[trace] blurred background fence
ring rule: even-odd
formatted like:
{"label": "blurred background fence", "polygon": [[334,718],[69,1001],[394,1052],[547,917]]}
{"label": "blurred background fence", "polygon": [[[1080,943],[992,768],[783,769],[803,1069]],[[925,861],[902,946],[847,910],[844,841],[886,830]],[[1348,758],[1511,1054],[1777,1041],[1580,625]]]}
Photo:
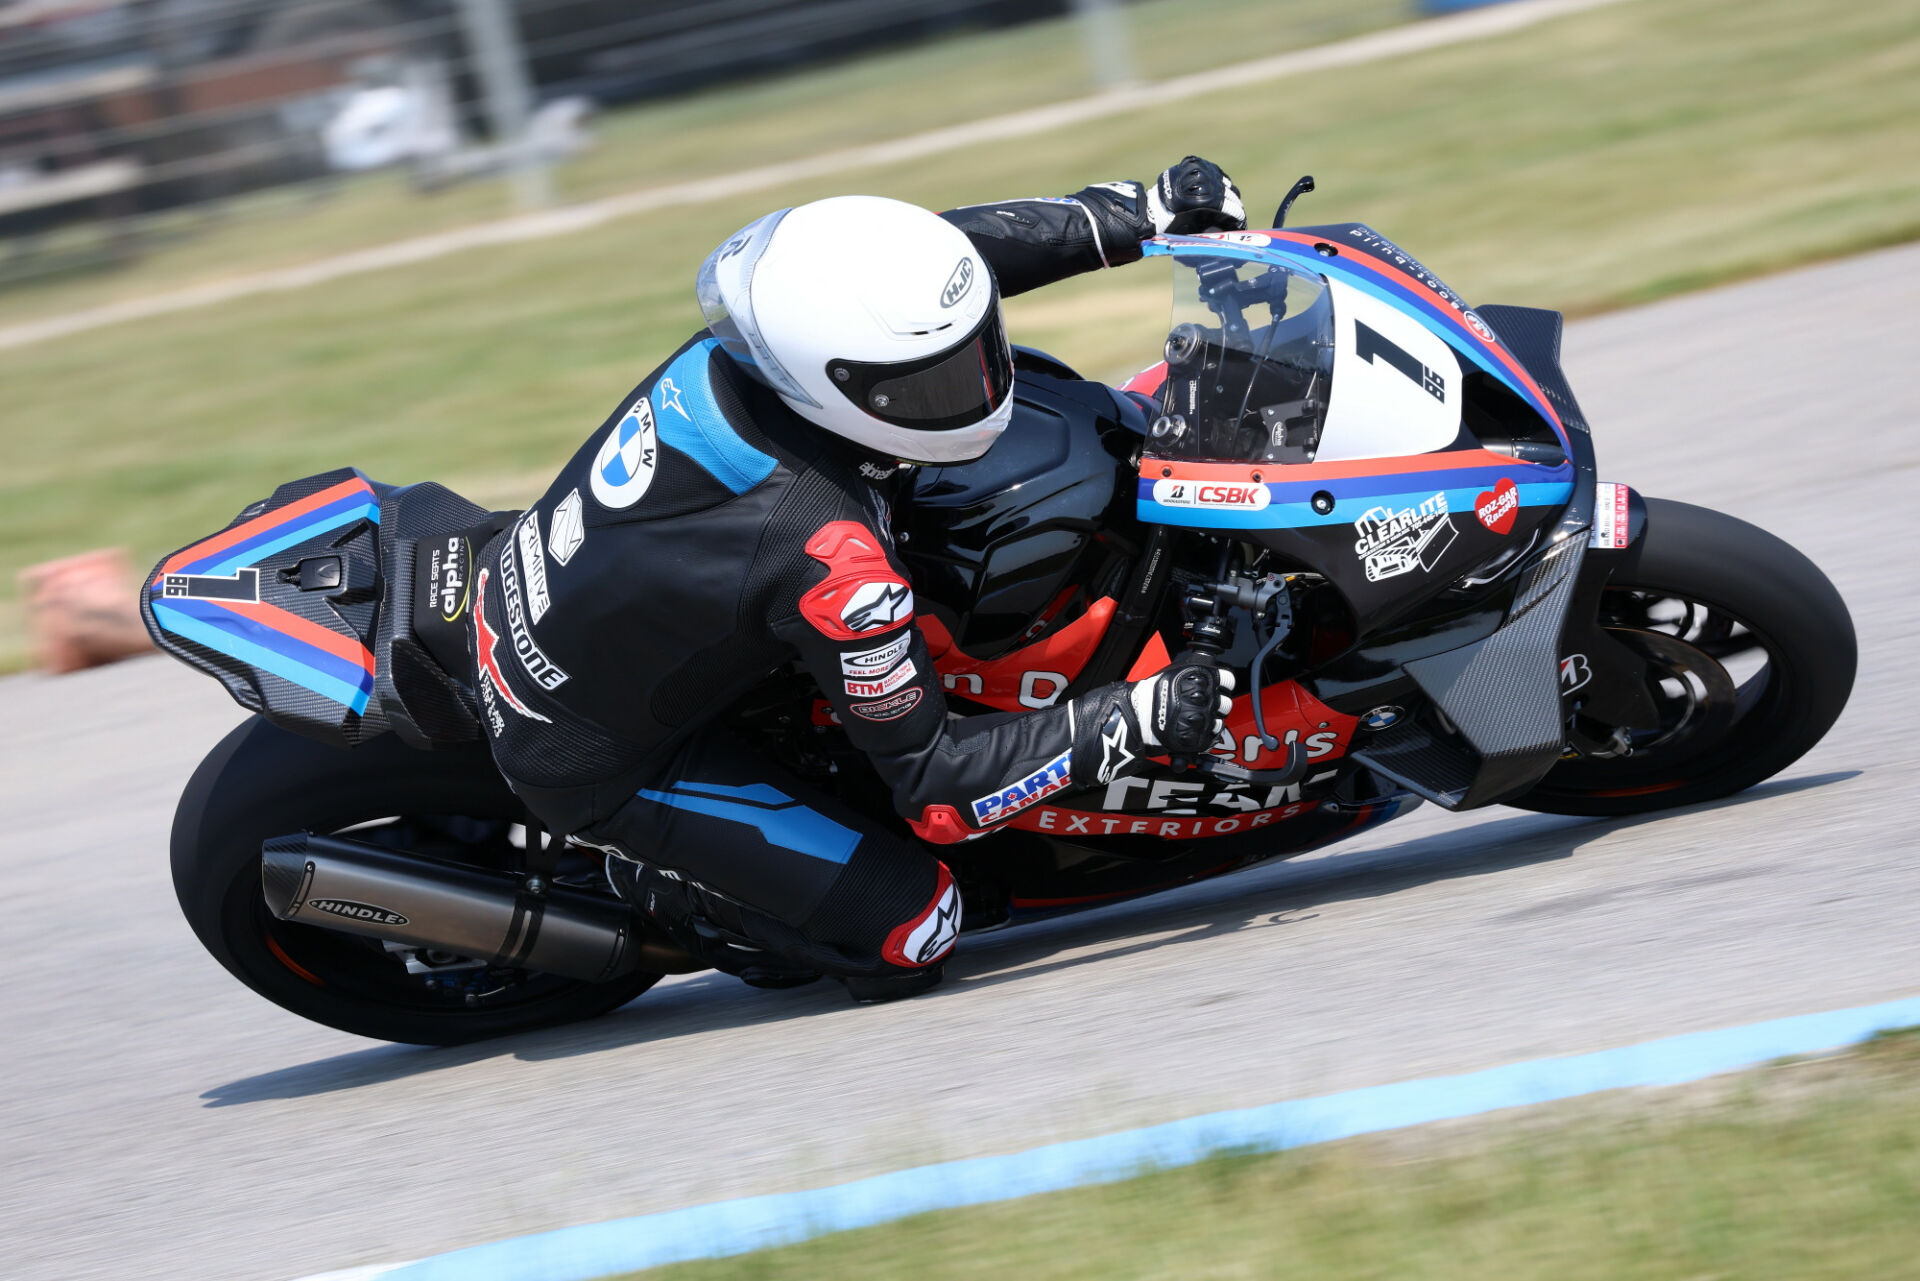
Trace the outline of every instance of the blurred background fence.
{"label": "blurred background fence", "polygon": [[[434,478],[491,507],[524,505],[622,392],[700,324],[690,285],[701,257],[749,218],[786,204],[859,189],[935,207],[1151,175],[1193,150],[1225,165],[1260,220],[1301,173],[1319,179],[1298,221],[1365,221],[1410,247],[1466,297],[1592,312],[1920,236],[1920,6],[1913,0],[1543,0],[1423,21],[1463,0],[54,0],[0,0],[0,485],[0,672],[29,662],[29,618],[93,626],[105,602],[133,600],[127,577],[292,478],[350,464],[392,484]],[[1095,377],[1119,378],[1149,360],[1166,334],[1167,281],[1146,264],[1077,279],[1011,302],[1013,332]],[[41,636],[42,660],[55,667],[105,652]]]}
{"label": "blurred background fence", "polygon": [[[156,239],[188,235],[240,210],[276,211],[325,198],[344,174],[400,167],[423,192],[483,174],[508,173],[522,206],[549,199],[544,167],[585,147],[593,108],[673,95],[950,33],[1035,22],[1080,9],[1101,82],[1130,79],[1126,38],[1114,0],[0,0],[0,286],[137,255]],[[280,200],[239,199],[276,191]]]}

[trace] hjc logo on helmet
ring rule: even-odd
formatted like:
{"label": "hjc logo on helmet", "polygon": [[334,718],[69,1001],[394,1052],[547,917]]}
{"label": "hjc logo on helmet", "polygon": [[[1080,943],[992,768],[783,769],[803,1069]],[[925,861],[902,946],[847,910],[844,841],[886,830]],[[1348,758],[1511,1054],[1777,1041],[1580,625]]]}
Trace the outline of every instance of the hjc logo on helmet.
{"label": "hjc logo on helmet", "polygon": [[962,258],[954,270],[942,292],[940,305],[944,308],[952,308],[968,291],[975,277],[971,258]]}

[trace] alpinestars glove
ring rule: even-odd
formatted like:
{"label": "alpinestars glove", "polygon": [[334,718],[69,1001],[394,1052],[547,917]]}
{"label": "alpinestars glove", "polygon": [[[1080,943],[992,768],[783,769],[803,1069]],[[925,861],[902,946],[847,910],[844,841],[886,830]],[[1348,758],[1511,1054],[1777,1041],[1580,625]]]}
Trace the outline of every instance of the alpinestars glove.
{"label": "alpinestars glove", "polygon": [[1080,786],[1104,786],[1121,777],[1139,774],[1152,768],[1149,755],[1201,756],[1215,745],[1231,708],[1234,673],[1211,664],[1178,660],[1156,676],[1131,684],[1109,686],[1088,696],[1082,707],[1081,731],[1074,747],[1076,784]]}
{"label": "alpinestars glove", "polygon": [[1192,155],[1163,172],[1147,192],[1148,211],[1156,234],[1190,234],[1212,230],[1240,230],[1246,227],[1245,207],[1236,186],[1217,164]]}

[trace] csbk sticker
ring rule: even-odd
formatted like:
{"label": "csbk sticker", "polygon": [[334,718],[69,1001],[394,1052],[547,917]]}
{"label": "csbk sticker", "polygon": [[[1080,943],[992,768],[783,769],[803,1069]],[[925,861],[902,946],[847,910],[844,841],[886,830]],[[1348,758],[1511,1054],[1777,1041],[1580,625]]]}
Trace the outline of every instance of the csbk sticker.
{"label": "csbk sticker", "polygon": [[976,826],[984,826],[1004,819],[1069,786],[1071,774],[1071,748],[1024,778],[971,802],[971,808]]}
{"label": "csbk sticker", "polygon": [[921,702],[923,691],[918,688],[912,688],[903,691],[890,698],[876,701],[850,704],[848,709],[854,714],[864,719],[880,722],[896,719],[909,713]]}
{"label": "csbk sticker", "polygon": [[877,679],[867,680],[848,679],[844,684],[848,696],[866,698],[876,698],[893,692],[917,676],[917,668],[909,658],[898,667]]}
{"label": "csbk sticker", "polygon": [[1271,503],[1271,492],[1266,484],[1253,482],[1227,483],[1181,479],[1161,479],[1154,482],[1152,493],[1154,502],[1165,506],[1188,507],[1241,511],[1261,511]]}

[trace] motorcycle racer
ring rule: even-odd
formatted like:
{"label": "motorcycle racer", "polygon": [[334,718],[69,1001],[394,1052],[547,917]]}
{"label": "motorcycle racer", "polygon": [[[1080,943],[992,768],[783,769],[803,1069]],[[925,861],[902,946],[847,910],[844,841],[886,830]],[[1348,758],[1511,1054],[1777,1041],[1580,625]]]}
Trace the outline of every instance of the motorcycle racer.
{"label": "motorcycle racer", "polygon": [[[968,206],[939,215],[880,197],[839,197],[770,213],[729,238],[700,267],[697,289],[706,325],[624,398],[538,501],[475,553],[471,616],[422,639],[472,673],[496,764],[522,799],[554,831],[606,851],[614,884],[703,961],[770,987],[833,975],[859,1000],[891,1000],[935,985],[959,930],[960,906],[952,875],[924,846],[977,839],[1044,796],[1138,772],[1150,754],[1205,752],[1229,710],[1230,675],[1181,661],[1146,681],[1108,686],[1038,711],[951,719],[914,612],[913,585],[893,554],[888,505],[902,463],[947,464],[980,457],[1011,420],[1014,371],[999,300],[1082,272],[1136,261],[1152,235],[1245,227],[1240,195],[1219,167],[1191,155],[1152,183],[1101,182],[1069,195]],[[918,842],[838,803],[712,720],[764,676],[796,661],[810,673],[854,746],[866,753]]]}

